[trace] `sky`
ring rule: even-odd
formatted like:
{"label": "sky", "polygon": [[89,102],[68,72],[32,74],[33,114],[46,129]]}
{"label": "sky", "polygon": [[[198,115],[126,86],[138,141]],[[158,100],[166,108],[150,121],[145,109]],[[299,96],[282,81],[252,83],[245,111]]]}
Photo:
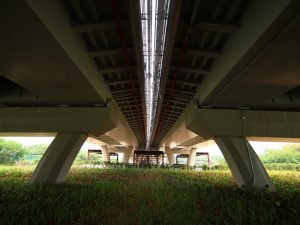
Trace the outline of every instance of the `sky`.
{"label": "sky", "polygon": [[[258,155],[260,155],[262,154],[268,149],[280,150],[284,145],[294,144],[296,143],[278,142],[266,142],[254,141],[250,141],[250,143],[251,145]],[[206,152],[210,152],[210,155],[217,155],[215,156],[222,155],[222,154],[219,148],[216,144],[214,144],[201,148],[200,152],[201,151]]]}
{"label": "sky", "polygon": [[[50,144],[54,138],[55,137],[1,137],[8,140],[13,140],[21,143],[22,145],[27,146],[39,144],[43,144],[50,145]],[[87,151],[87,149],[99,149],[99,147],[97,145],[85,142],[81,149],[83,151]]]}

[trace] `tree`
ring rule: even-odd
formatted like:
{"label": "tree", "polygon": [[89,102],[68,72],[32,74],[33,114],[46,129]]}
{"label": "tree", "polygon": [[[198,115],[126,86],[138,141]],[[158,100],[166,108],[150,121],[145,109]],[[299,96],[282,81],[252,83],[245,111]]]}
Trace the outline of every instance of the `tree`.
{"label": "tree", "polygon": [[217,165],[227,166],[227,163],[224,157],[222,156],[224,155],[212,155],[210,158],[210,159],[212,163],[212,164]]}
{"label": "tree", "polygon": [[80,150],[75,160],[78,161],[85,161],[87,156],[86,157],[86,153],[81,151]]}
{"label": "tree", "polygon": [[273,163],[277,163],[296,164],[300,164],[300,145],[285,145],[287,146],[283,146],[281,150],[275,150],[269,149],[263,154],[261,158],[262,162],[266,164]]}
{"label": "tree", "polygon": [[37,144],[35,145],[27,146],[25,152],[26,150],[25,154],[36,155],[43,155],[47,149],[48,147],[48,145],[44,144]]}
{"label": "tree", "polygon": [[12,164],[22,159],[25,151],[23,146],[19,143],[15,141],[9,140],[0,139],[0,164]]}

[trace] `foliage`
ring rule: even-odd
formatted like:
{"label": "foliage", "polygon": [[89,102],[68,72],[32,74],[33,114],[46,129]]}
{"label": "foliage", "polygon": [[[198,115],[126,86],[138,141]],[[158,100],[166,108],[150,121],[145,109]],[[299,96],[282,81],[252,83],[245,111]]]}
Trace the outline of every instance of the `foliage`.
{"label": "foliage", "polygon": [[213,170],[229,170],[229,169],[228,165],[220,164],[219,165],[215,165],[210,168]]}
{"label": "foliage", "polygon": [[66,183],[58,185],[43,185],[37,184],[33,185],[28,183],[31,173],[18,170],[0,172],[0,224],[125,224],[170,224],[174,225],[181,224],[223,224],[238,225],[243,224],[252,225],[256,224],[273,225],[296,225],[299,220],[299,204],[300,200],[299,193],[299,173],[288,173],[284,172],[271,174],[272,179],[275,175],[275,185],[279,191],[274,193],[240,189],[236,188],[229,172],[210,171],[198,172],[178,170],[144,169],[73,169],[70,173]]}
{"label": "foliage", "polygon": [[220,165],[227,166],[227,163],[223,156],[222,154],[222,156],[218,155],[212,155],[211,157],[211,161],[212,165]]}
{"label": "foliage", "polygon": [[87,156],[86,155],[84,152],[80,151],[77,155],[75,159],[75,161],[78,161],[76,162],[81,161],[86,161]]}
{"label": "foliage", "polygon": [[300,171],[300,145],[285,145],[287,146],[283,146],[281,150],[277,150],[269,149],[260,157],[266,169],[271,170],[289,170]]}
{"label": "foliage", "polygon": [[48,147],[48,145],[44,144],[35,144],[37,145],[26,146],[25,152],[27,153],[25,154],[36,155],[43,155],[47,149]]}
{"label": "foliage", "polygon": [[15,141],[9,140],[0,139],[0,164],[13,164],[17,161],[21,160],[23,158],[25,151],[23,146],[19,143]]}
{"label": "foliage", "polygon": [[42,144],[37,144],[35,145],[27,146],[25,147],[24,160],[22,161],[17,162],[17,163],[23,165],[21,164],[29,165],[34,164],[38,164],[38,163],[47,149],[48,147],[48,145]]}
{"label": "foliage", "polygon": [[103,161],[102,159],[102,155],[98,154],[90,154],[90,158],[91,159],[87,160],[87,153],[80,150],[76,157],[73,163],[73,165],[77,166],[84,165],[91,165],[89,166],[94,167],[96,165],[102,165]]}
{"label": "foliage", "polygon": [[300,171],[300,164],[290,163],[268,163],[264,165],[266,169],[271,170],[280,171],[284,170],[282,171]]}
{"label": "foliage", "polygon": [[[268,149],[264,154],[260,156],[260,158],[266,169],[271,170],[276,170],[296,171],[300,171],[300,145],[284,145],[281,150]],[[218,170],[227,170],[229,169],[227,164],[224,158],[219,156],[216,156],[211,159],[214,163],[212,167],[209,169]]]}
{"label": "foliage", "polygon": [[300,162],[300,145],[285,145],[287,146],[283,146],[281,150],[274,150],[270,149],[265,152],[261,157],[262,162],[266,164],[275,163],[279,163],[298,164],[299,166]]}

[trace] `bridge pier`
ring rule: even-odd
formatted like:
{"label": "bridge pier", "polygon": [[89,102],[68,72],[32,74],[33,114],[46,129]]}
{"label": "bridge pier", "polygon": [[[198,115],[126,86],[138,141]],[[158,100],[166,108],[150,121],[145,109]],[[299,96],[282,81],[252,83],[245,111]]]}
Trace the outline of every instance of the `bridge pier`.
{"label": "bridge pier", "polygon": [[123,158],[122,162],[125,163],[129,163],[129,161],[131,154],[133,150],[133,147],[131,146],[125,149],[118,149],[113,146],[105,145],[103,145],[102,148],[103,161],[106,162],[110,161],[109,153],[115,152],[119,152],[123,153]]}
{"label": "bridge pier", "polygon": [[69,170],[81,147],[87,138],[88,136],[82,133],[58,133],[54,140],[49,146],[39,163],[35,170],[31,179],[31,182],[38,183],[60,183],[65,181],[67,175]]}
{"label": "bridge pier", "polygon": [[182,150],[171,149],[171,148],[166,146],[165,149],[165,153],[167,156],[168,161],[170,166],[172,166],[174,163],[174,154],[188,154],[189,156],[187,164],[187,166],[189,166],[191,167],[195,165],[196,155],[197,149],[195,148],[186,148]]}
{"label": "bridge pier", "polygon": [[127,149],[123,151],[123,163],[129,163],[129,160],[133,150],[133,147],[128,147]]}
{"label": "bridge pier", "polygon": [[259,158],[250,144],[245,137],[230,137],[222,136],[220,137],[215,137],[214,139],[217,144],[222,152],[227,163],[232,173],[234,179],[236,183],[240,186],[250,187],[254,187],[258,189],[263,189],[268,186],[270,190],[274,190],[274,186],[268,174]]}
{"label": "bridge pier", "polygon": [[21,132],[40,133],[57,133],[57,135],[46,151],[35,170],[31,181],[41,183],[59,183],[64,181],[69,170],[78,152],[89,135],[96,138],[100,136],[104,133],[116,127],[119,117],[114,104],[111,104],[103,107],[17,107],[3,107],[0,112],[0,132],[7,133]]}
{"label": "bridge pier", "polygon": [[165,148],[165,152],[167,156],[169,166],[172,166],[174,163],[174,155],[171,149],[172,148],[166,147]]}
{"label": "bridge pier", "polygon": [[103,162],[109,162],[110,161],[109,152],[109,146],[103,145],[102,148],[102,152]]}
{"label": "bridge pier", "polygon": [[197,149],[195,148],[191,148],[190,150],[188,162],[188,166],[193,167],[195,165],[196,155]]}
{"label": "bridge pier", "polygon": [[257,111],[253,110],[227,109],[200,109],[191,105],[186,112],[186,128],[200,136],[206,140],[214,139],[221,150],[227,162],[235,180],[239,186],[254,187],[261,189],[268,185],[271,191],[274,187],[262,163],[257,155],[245,137],[282,138],[300,138],[300,114],[297,112],[273,111]]}

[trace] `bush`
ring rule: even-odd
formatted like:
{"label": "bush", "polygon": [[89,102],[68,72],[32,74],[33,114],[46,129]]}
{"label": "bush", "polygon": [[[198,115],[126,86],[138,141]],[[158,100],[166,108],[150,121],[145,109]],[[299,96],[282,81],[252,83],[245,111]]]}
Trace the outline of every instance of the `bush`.
{"label": "bush", "polygon": [[275,170],[282,171],[287,170],[296,171],[300,171],[300,164],[290,163],[266,163],[265,165],[264,163],[265,168],[269,170]]}
{"label": "bush", "polygon": [[229,167],[226,165],[215,165],[210,168],[213,170],[229,170]]}
{"label": "bush", "polygon": [[23,147],[20,143],[13,141],[9,141],[2,139],[0,139],[0,164],[5,164],[9,165],[13,164],[18,161],[22,159],[25,151]]}
{"label": "bush", "polygon": [[261,159],[264,164],[275,164],[273,163],[280,164],[300,164],[300,146],[298,145],[285,145],[287,146],[283,146],[281,150],[274,150],[270,149],[265,152],[261,157]]}

